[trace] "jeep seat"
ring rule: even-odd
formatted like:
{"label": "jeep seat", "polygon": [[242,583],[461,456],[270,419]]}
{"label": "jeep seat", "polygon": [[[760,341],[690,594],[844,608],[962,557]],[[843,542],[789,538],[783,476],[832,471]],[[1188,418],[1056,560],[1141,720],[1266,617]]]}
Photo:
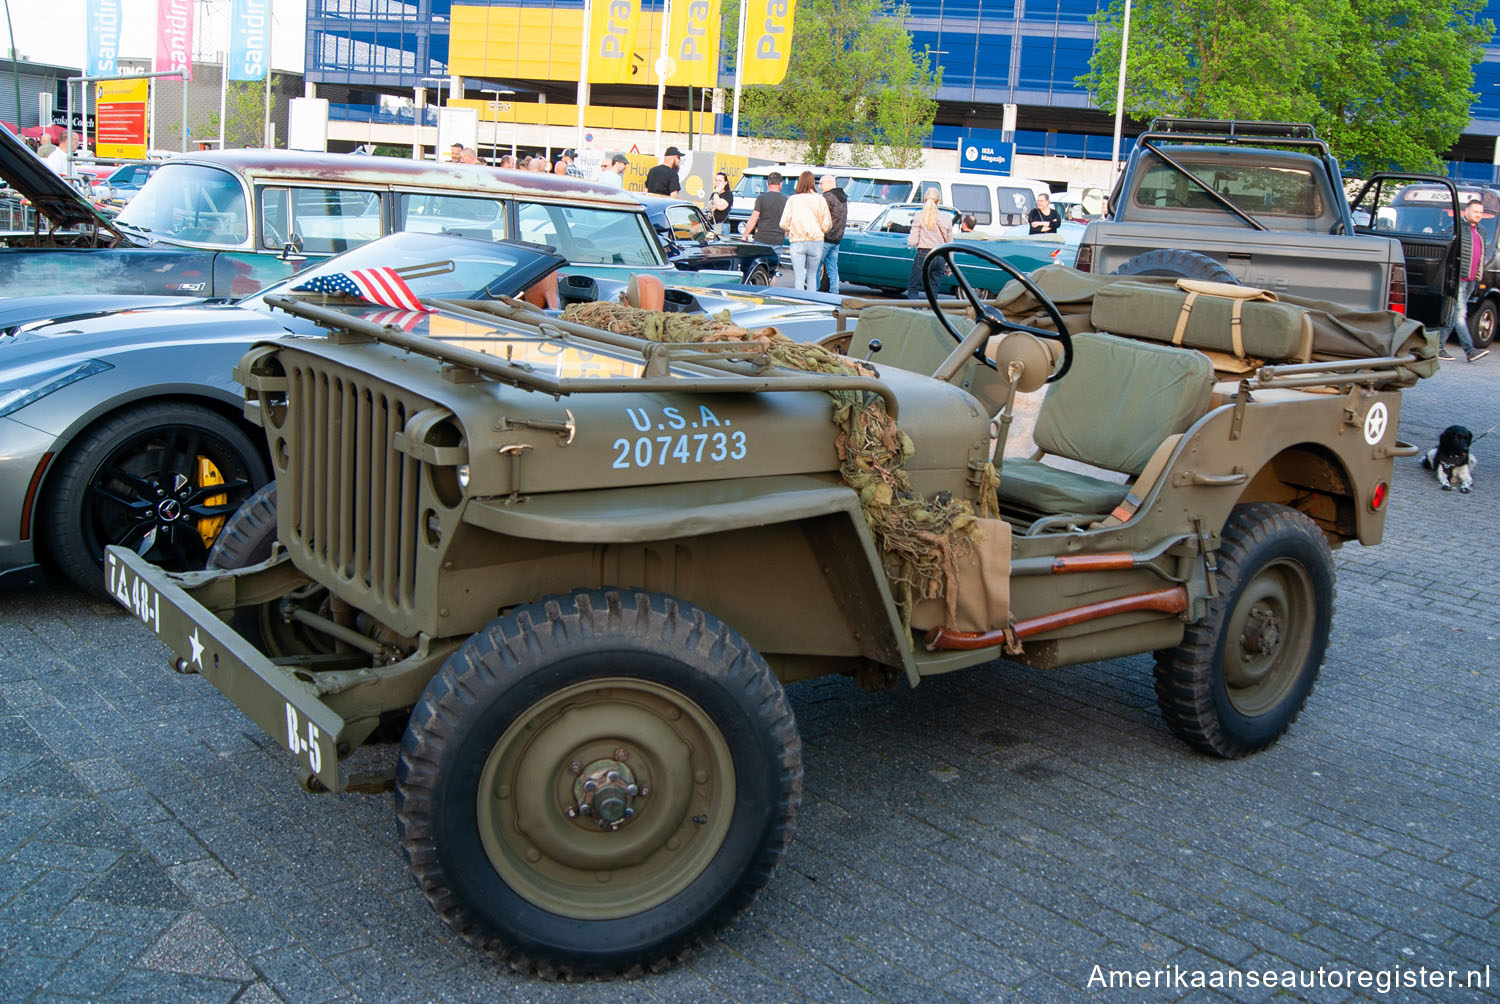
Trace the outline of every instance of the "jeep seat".
{"label": "jeep seat", "polygon": [[[1042,404],[1033,435],[1042,454],[1052,454],[1094,467],[1139,476],[1162,442],[1185,431],[1210,405],[1214,376],[1211,361],[1200,352],[1097,333],[1074,334],[1074,362],[1068,374],[1050,386]],[[1003,507],[1028,513],[1101,515],[1110,513],[1125,497],[1130,485],[1044,464],[1040,459],[1004,458],[998,495]]]}

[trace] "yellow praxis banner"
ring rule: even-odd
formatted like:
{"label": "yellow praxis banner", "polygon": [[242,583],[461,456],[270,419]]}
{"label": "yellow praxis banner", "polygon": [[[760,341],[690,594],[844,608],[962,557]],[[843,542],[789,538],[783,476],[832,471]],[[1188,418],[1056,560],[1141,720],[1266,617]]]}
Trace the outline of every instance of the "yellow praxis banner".
{"label": "yellow praxis banner", "polygon": [[669,66],[666,81],[668,85],[707,87],[717,85],[721,33],[720,0],[673,0],[670,13]]}
{"label": "yellow praxis banner", "polygon": [[748,85],[773,85],[781,83],[785,76],[789,60],[795,12],[795,0],[748,0],[745,45],[745,64],[742,75],[742,83]]}
{"label": "yellow praxis banner", "polygon": [[632,64],[636,43],[636,35],[640,20],[640,0],[593,0],[591,15],[590,49],[588,69],[588,82],[612,84],[632,82]]}
{"label": "yellow praxis banner", "polygon": [[[455,2],[451,7],[449,71],[460,76],[578,82],[580,76],[581,38],[584,10],[511,6],[479,6]],[[659,50],[660,12],[639,10],[639,0],[624,0],[635,14],[633,35],[618,42],[630,56],[622,82],[654,86],[658,83],[654,68]],[[606,82],[595,67],[602,62],[615,67],[615,61],[598,59],[604,40],[597,33],[591,43],[589,75],[591,82]],[[595,0],[594,16],[609,15],[613,0]]]}

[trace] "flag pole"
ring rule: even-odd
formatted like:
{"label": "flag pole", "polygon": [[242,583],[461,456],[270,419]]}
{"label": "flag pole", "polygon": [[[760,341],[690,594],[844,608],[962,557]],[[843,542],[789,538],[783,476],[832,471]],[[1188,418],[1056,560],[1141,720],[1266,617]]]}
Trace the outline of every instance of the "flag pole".
{"label": "flag pole", "polygon": [[271,133],[272,93],[272,64],[274,10],[268,5],[266,25],[266,73],[265,96],[264,129],[264,147],[271,148],[273,144]]}
{"label": "flag pole", "polygon": [[740,0],[737,41],[731,143],[731,153],[737,153],[740,118],[740,108],[744,61],[747,8],[747,0]]}
{"label": "flag pole", "polygon": [[589,60],[592,43],[591,33],[592,23],[592,0],[585,0],[584,6],[580,76],[577,92],[577,136],[575,144],[575,151],[583,148],[585,131],[585,109],[588,99]]}
{"label": "flag pole", "polygon": [[654,147],[655,155],[660,159],[662,148],[661,140],[664,100],[669,61],[668,56],[670,15],[671,5],[670,0],[664,0],[663,5],[659,52],[656,68],[659,77],[656,111]]}

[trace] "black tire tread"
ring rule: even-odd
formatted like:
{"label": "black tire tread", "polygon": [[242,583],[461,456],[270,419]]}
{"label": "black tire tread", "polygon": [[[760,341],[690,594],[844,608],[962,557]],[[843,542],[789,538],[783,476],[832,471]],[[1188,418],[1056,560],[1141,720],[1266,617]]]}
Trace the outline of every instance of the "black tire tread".
{"label": "black tire tread", "polygon": [[[549,979],[632,976],[661,971],[689,957],[697,947],[751,904],[770,879],[791,843],[802,794],[801,744],[792,711],[780,684],[762,657],[730,627],[712,615],[668,596],[631,589],[600,589],[548,598],[492,622],[445,662],[413,710],[398,765],[395,805],[400,837],[411,869],[427,901],[463,939],[516,971]],[[727,688],[738,688],[754,698],[762,724],[782,752],[778,782],[784,797],[774,811],[775,826],[740,885],[686,941],[650,961],[621,969],[580,965],[526,954],[491,934],[454,896],[438,860],[433,834],[427,825],[442,749],[455,739],[461,717],[499,672],[519,671],[521,664],[602,632],[653,639],[676,652],[695,654],[702,670],[723,677]]]}
{"label": "black tire tread", "polygon": [[1168,275],[1240,285],[1239,279],[1223,265],[1209,256],[1191,250],[1166,248],[1144,252],[1131,258],[1114,270],[1112,275],[1129,276]]}
{"label": "black tire tread", "polygon": [[[1219,626],[1229,614],[1230,591],[1241,579],[1247,558],[1260,542],[1284,534],[1299,534],[1314,540],[1331,561],[1331,552],[1323,532],[1311,518],[1294,509],[1273,503],[1257,502],[1237,506],[1224,526],[1217,558],[1219,595],[1211,599],[1206,617],[1187,626],[1182,641],[1176,648],[1155,653],[1154,681],[1159,708],[1171,731],[1195,750],[1225,758],[1241,758],[1273,744],[1300,715],[1300,707],[1289,717],[1280,730],[1263,743],[1249,745],[1225,735],[1215,710],[1211,679],[1212,665],[1217,656]],[[1320,656],[1307,694],[1311,695],[1321,668]],[[1335,598],[1330,590],[1328,600],[1331,617]]]}
{"label": "black tire tread", "polygon": [[228,519],[209,552],[205,567],[217,569],[237,569],[260,563],[270,557],[271,548],[276,538],[277,517],[276,508],[276,482],[272,480],[250,495]]}

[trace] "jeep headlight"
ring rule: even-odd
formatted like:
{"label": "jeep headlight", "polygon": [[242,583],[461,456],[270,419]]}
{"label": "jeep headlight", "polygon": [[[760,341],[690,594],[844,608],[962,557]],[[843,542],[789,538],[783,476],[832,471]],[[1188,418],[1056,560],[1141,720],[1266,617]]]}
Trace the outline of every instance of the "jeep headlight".
{"label": "jeep headlight", "polygon": [[113,368],[112,364],[98,360],[88,360],[61,368],[53,367],[27,373],[21,376],[0,379],[0,417],[6,417],[73,383]]}

